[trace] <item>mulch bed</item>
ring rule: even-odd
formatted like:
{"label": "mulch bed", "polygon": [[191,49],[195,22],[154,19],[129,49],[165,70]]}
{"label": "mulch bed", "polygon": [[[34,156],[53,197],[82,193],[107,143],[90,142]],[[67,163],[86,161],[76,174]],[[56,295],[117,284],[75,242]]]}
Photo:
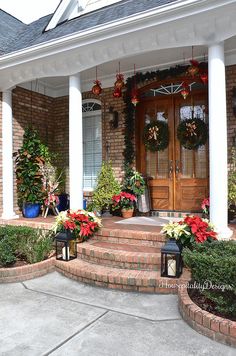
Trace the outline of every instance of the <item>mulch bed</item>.
{"label": "mulch bed", "polygon": [[236,321],[236,316],[234,317],[231,315],[225,315],[216,310],[216,308],[215,303],[207,298],[201,293],[199,289],[188,289],[188,293],[192,301],[201,308],[201,309],[220,317],[228,319],[232,321]]}

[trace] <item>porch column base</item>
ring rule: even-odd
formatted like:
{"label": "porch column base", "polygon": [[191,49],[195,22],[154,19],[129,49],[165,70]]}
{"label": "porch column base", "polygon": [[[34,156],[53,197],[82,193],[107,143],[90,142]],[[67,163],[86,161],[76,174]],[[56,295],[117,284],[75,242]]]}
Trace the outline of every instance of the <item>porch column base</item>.
{"label": "porch column base", "polygon": [[233,234],[233,231],[228,227],[223,230],[221,231],[218,231],[218,240],[222,240],[220,241],[224,240],[225,241],[230,240]]}
{"label": "porch column base", "polygon": [[6,214],[4,212],[1,216],[1,219],[6,220],[11,220],[18,219],[19,217],[19,215],[18,215],[13,212],[11,213],[13,214]]}

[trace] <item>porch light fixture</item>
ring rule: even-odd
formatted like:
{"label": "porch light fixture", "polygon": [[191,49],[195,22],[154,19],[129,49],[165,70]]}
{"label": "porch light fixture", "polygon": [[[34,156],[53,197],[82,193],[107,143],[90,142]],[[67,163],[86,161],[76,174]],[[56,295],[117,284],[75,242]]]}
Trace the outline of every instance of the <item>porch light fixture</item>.
{"label": "porch light fixture", "polygon": [[114,108],[113,107],[109,107],[109,120],[110,128],[113,129],[117,129],[119,124],[119,115],[118,111],[114,111]]}
{"label": "porch light fixture", "polygon": [[179,278],[182,273],[183,264],[182,259],[181,253],[182,251],[182,246],[177,243],[176,239],[172,238],[167,241],[165,245],[161,248],[161,275],[162,277],[175,278]]}
{"label": "porch light fixture", "polygon": [[232,89],[232,108],[234,116],[236,117],[236,87],[235,85]]}
{"label": "porch light fixture", "polygon": [[76,258],[77,258],[76,240],[74,238],[69,230],[67,231],[58,233],[55,238],[56,256],[56,260],[69,261]]}

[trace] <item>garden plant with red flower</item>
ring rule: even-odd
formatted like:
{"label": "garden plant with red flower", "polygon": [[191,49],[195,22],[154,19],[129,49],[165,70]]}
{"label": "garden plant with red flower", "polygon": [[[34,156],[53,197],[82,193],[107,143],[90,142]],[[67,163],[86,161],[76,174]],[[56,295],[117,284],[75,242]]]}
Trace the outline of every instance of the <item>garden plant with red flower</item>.
{"label": "garden plant with red flower", "polygon": [[168,238],[174,238],[180,242],[184,247],[191,247],[195,243],[202,243],[208,241],[217,240],[217,234],[214,230],[214,226],[207,219],[203,219],[198,216],[187,216],[182,220],[178,222],[171,222],[163,227],[162,232],[165,233]]}
{"label": "garden plant with red flower", "polygon": [[118,194],[113,196],[112,199],[112,210],[120,209],[129,210],[134,208],[134,205],[137,200],[136,196],[132,194],[126,192],[122,192]]}
{"label": "garden plant with red flower", "polygon": [[89,212],[85,210],[78,210],[76,211],[70,210],[58,213],[60,214],[55,218],[56,222],[54,228],[55,233],[63,231],[68,230],[73,234],[75,238],[81,238],[86,241],[89,237],[93,236],[96,231],[102,226],[101,221],[93,212]]}

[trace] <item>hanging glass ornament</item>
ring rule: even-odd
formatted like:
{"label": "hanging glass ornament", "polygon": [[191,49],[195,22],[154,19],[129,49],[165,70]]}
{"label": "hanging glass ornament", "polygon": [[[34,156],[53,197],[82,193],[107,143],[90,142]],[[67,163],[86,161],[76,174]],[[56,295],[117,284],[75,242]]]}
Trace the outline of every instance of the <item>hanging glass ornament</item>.
{"label": "hanging glass ornament", "polygon": [[199,62],[193,59],[193,45],[192,47],[192,60],[190,60],[190,62],[191,66],[187,69],[188,74],[192,76],[193,77],[197,75],[199,71]]}
{"label": "hanging glass ornament", "polygon": [[189,86],[185,81],[182,85],[182,90],[180,92],[182,96],[184,99],[185,100],[189,94],[190,92]]}
{"label": "hanging glass ornament", "polygon": [[116,82],[114,84],[115,88],[122,89],[124,86],[125,85],[124,80],[124,75],[120,73],[117,73],[116,76]]}
{"label": "hanging glass ornament", "polygon": [[94,85],[91,90],[94,95],[100,95],[102,91],[101,83],[97,78],[97,66],[96,69],[96,80],[94,81]]}

